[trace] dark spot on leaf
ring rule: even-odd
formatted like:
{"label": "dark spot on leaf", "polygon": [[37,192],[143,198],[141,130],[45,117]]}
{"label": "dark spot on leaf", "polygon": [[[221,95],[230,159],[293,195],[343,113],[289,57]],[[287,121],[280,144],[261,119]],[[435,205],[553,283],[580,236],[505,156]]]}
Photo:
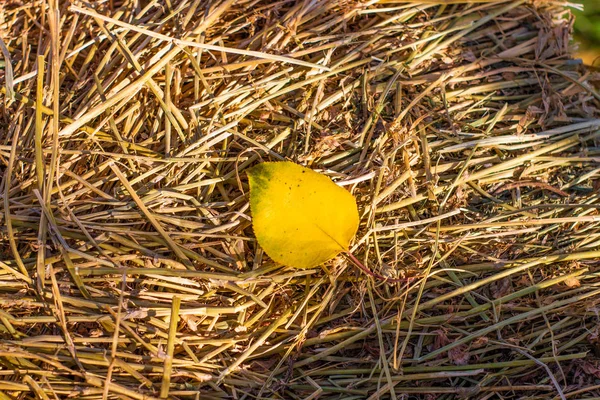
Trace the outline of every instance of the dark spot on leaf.
{"label": "dark spot on leaf", "polygon": [[251,175],[257,178],[263,178],[267,180],[271,179],[272,173],[272,172],[266,164],[267,163],[260,163],[251,168],[247,170],[248,175]]}

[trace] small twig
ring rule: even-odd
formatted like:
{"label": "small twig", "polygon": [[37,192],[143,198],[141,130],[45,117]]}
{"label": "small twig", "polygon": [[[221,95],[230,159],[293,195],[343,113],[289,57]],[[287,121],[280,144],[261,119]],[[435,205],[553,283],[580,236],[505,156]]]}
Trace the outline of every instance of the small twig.
{"label": "small twig", "polygon": [[497,194],[501,192],[510,190],[525,186],[538,187],[547,190],[551,191],[559,195],[568,198],[569,194],[548,184],[543,182],[533,181],[520,181],[516,182],[510,183],[503,185],[492,193]]}
{"label": "small twig", "polygon": [[518,348],[513,349],[518,352],[527,358],[533,361],[538,365],[544,368],[556,389],[558,394],[562,400],[567,400],[559,384],[554,375],[548,366],[548,365],[543,362],[532,356],[526,352]]}

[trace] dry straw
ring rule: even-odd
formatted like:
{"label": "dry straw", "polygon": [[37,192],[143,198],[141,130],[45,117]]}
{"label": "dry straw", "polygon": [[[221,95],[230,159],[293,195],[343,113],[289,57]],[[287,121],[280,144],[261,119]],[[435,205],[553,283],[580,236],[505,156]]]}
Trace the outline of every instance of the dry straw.
{"label": "dry straw", "polygon": [[[600,98],[593,85],[598,76],[570,58],[570,15],[565,1],[486,0],[476,1],[287,1],[116,0],[85,2],[12,0],[0,2],[0,39],[3,44],[0,215],[0,399],[200,399],[312,399],[593,398],[600,397],[599,265],[600,249]],[[357,196],[363,217],[353,250],[359,259],[382,276],[413,277],[405,284],[374,281],[341,259],[316,269],[296,270],[275,265],[261,251],[253,237],[244,169],[260,161],[288,158],[330,175]]]}

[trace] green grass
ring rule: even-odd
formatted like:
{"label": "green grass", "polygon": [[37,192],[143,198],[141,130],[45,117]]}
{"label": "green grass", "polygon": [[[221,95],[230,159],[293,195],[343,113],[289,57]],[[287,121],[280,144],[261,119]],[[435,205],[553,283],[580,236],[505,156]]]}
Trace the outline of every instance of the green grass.
{"label": "green grass", "polygon": [[576,18],[574,27],[577,38],[583,42],[586,46],[600,49],[600,1],[596,0],[582,0],[581,3],[584,7],[583,11],[576,10],[572,11]]}

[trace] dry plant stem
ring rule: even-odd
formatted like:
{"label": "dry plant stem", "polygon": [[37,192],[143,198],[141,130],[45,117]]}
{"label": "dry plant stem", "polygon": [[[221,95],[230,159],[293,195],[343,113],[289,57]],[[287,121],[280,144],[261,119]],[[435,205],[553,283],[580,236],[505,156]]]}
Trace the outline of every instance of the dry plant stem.
{"label": "dry plant stem", "polygon": [[506,191],[526,186],[538,187],[544,189],[551,191],[563,197],[568,197],[569,195],[565,192],[543,182],[527,181],[519,182],[509,183],[495,190],[493,194],[498,194],[502,192],[502,191]]}
{"label": "dry plant stem", "polygon": [[169,334],[168,338],[164,364],[164,371],[162,379],[162,384],[160,394],[160,398],[168,398],[169,394],[172,370],[173,356],[174,351],[179,320],[179,312],[181,303],[181,299],[177,296],[175,296],[172,301],[172,305],[169,326]]}
{"label": "dry plant stem", "polygon": [[[13,144],[11,147],[8,163],[8,168],[5,169],[2,179],[2,181],[4,188],[3,200],[4,204],[4,216],[6,223],[6,227],[8,239],[10,246],[10,250],[14,258],[20,272],[18,277],[23,277],[26,281],[30,283],[29,274],[23,262],[19,252],[12,223],[12,216],[10,215],[9,190],[11,186],[14,162],[15,162],[18,137],[19,132],[15,125],[13,125],[14,132],[12,140]],[[19,273],[16,270],[15,273]]]}

